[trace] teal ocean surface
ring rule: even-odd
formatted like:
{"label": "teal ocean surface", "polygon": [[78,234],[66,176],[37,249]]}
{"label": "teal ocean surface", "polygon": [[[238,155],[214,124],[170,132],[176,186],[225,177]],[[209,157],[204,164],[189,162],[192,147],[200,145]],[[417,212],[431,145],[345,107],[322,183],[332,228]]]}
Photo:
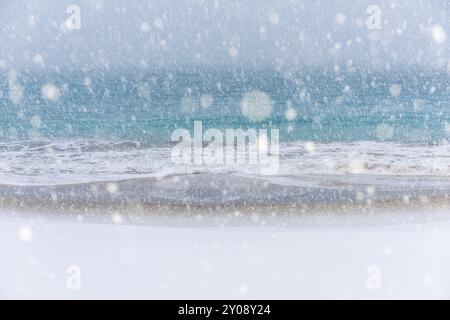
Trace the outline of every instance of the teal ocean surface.
{"label": "teal ocean surface", "polygon": [[[205,128],[254,128],[271,127],[280,129],[280,141],[348,142],[357,141],[389,141],[407,143],[441,143],[449,138],[450,106],[450,76],[445,73],[402,72],[387,74],[355,72],[347,74],[315,71],[284,74],[271,71],[252,72],[243,70],[221,71],[204,69],[195,71],[161,71],[154,73],[92,73],[88,75],[58,72],[54,74],[0,74],[0,139],[5,142],[10,141],[40,139],[86,139],[131,140],[146,144],[163,144],[168,142],[172,131],[177,128],[191,127],[194,120],[203,120]],[[256,123],[243,116],[240,105],[245,93],[254,91],[265,92],[273,102],[273,110],[268,117]],[[50,84],[58,89],[56,100],[47,100],[42,93],[43,87]],[[294,110],[294,117],[286,117],[286,110]]]}
{"label": "teal ocean surface", "polygon": [[[257,175],[259,171],[250,166],[240,165],[205,166],[175,165],[171,160],[171,134],[177,128],[192,130],[194,121],[202,119],[204,128],[231,129],[280,129],[280,176],[329,175],[400,176],[417,177],[448,177],[450,173],[450,149],[447,141],[450,135],[450,77],[447,73],[397,72],[383,73],[369,72],[323,72],[319,70],[291,73],[264,71],[202,69],[198,70],[139,72],[86,72],[86,74],[56,71],[52,74],[31,72],[19,74],[13,71],[0,75],[0,184],[53,184],[101,181],[153,176],[161,177],[176,174],[208,173],[231,173]],[[250,111],[242,106],[251,104]],[[249,93],[253,98],[245,101]]]}

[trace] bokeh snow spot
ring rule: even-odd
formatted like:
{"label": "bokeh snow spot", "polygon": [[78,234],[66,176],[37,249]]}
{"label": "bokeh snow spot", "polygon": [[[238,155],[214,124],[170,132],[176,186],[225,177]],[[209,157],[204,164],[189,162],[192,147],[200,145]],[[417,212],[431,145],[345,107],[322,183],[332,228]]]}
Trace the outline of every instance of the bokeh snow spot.
{"label": "bokeh snow spot", "polygon": [[159,18],[156,18],[153,22],[153,26],[158,29],[161,30],[165,29],[164,28],[164,24],[162,19],[158,17]]}
{"label": "bokeh snow spot", "polygon": [[279,23],[280,17],[278,13],[274,12],[272,12],[271,14],[270,12],[268,19],[269,17],[269,22],[273,25],[278,25]]}
{"label": "bokeh snow spot", "polygon": [[200,104],[203,109],[208,109],[212,105],[214,100],[212,96],[210,95],[203,95],[200,100]]}
{"label": "bokeh snow spot", "polygon": [[350,160],[348,164],[348,172],[351,174],[360,174],[364,172],[365,170],[365,163],[359,160]]}
{"label": "bokeh snow spot", "polygon": [[397,84],[393,84],[389,87],[389,91],[392,96],[396,97],[400,95],[401,91],[401,85]]}
{"label": "bokeh snow spot", "polygon": [[186,95],[188,96],[183,97],[180,102],[181,111],[187,114],[195,112],[198,108],[199,106],[198,99],[190,95]]}
{"label": "bokeh snow spot", "polygon": [[431,28],[431,35],[434,42],[438,44],[442,44],[446,42],[446,32],[443,28],[443,27],[439,25],[436,25]]}
{"label": "bokeh snow spot", "polygon": [[117,183],[108,183],[106,187],[107,191],[112,194],[117,193],[119,189],[119,187]]}
{"label": "bokeh snow spot", "polygon": [[10,85],[9,90],[9,97],[11,101],[15,104],[19,104],[22,99],[24,95],[24,91],[22,86],[18,84],[14,83],[15,84]]}
{"label": "bokeh snow spot", "polygon": [[228,52],[230,56],[234,58],[235,57],[237,57],[238,53],[238,51],[236,47],[232,47],[228,49]]}
{"label": "bokeh snow spot", "polygon": [[341,13],[338,13],[336,16],[336,22],[337,24],[341,24],[345,23],[346,19],[346,18],[345,14]]}
{"label": "bokeh snow spot", "polygon": [[33,234],[31,228],[27,226],[21,226],[20,228],[19,226],[18,235],[19,239],[23,242],[29,242],[32,240],[33,236]]}
{"label": "bokeh snow spot", "polygon": [[376,134],[378,138],[378,139],[383,141],[391,139],[394,135],[395,131],[393,127],[387,124],[381,124],[377,126],[376,130]]}
{"label": "bokeh snow spot", "polygon": [[239,293],[242,295],[245,295],[247,293],[248,289],[247,285],[245,284],[241,284],[243,285],[240,285],[239,289]]}
{"label": "bokeh snow spot", "polygon": [[111,217],[113,223],[116,224],[122,224],[123,220],[123,218],[121,214],[119,213],[113,213]]}
{"label": "bokeh snow spot", "polygon": [[42,88],[41,93],[42,91],[42,96],[47,100],[54,101],[52,102],[59,100],[60,96],[60,91],[58,87],[51,83],[46,83]]}
{"label": "bokeh snow spot", "polygon": [[43,67],[44,65],[44,58],[42,54],[41,54],[38,53],[33,56],[33,63],[38,66]]}
{"label": "bokeh snow spot", "polygon": [[151,27],[150,23],[146,22],[142,22],[140,25],[140,27],[141,31],[147,33],[145,32],[149,32]]}
{"label": "bokeh snow spot", "polygon": [[11,70],[8,74],[9,95],[9,99],[15,104],[19,104],[22,99],[24,95],[24,91],[23,87],[19,84],[17,82],[17,73],[15,70]]}
{"label": "bokeh snow spot", "polygon": [[151,94],[151,90],[150,85],[146,82],[140,82],[142,83],[138,83],[136,87],[136,91],[137,95],[141,98],[147,99],[149,98]]}
{"label": "bokeh snow spot", "polygon": [[450,134],[450,122],[445,122],[444,127],[446,133],[449,134]]}
{"label": "bokeh snow spot", "polygon": [[254,122],[261,121],[271,116],[273,109],[273,103],[270,97],[267,93],[260,91],[252,91],[247,93],[246,93],[240,104],[243,115],[250,120]]}
{"label": "bokeh snow spot", "polygon": [[288,121],[292,121],[296,119],[297,115],[297,113],[295,109],[291,106],[290,106],[286,109],[285,116]]}
{"label": "bokeh snow spot", "polygon": [[315,144],[312,142],[306,142],[304,145],[305,149],[308,153],[312,153],[315,152],[316,148]]}
{"label": "bokeh snow spot", "polygon": [[30,123],[33,127],[33,128],[37,129],[41,127],[42,125],[42,121],[40,117],[35,115],[36,116],[34,116],[30,119]]}

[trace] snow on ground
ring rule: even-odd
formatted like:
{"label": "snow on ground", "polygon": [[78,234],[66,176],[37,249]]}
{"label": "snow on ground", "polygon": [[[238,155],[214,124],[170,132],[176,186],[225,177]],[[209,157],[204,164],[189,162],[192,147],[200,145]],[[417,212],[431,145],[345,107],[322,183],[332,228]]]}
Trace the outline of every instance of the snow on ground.
{"label": "snow on ground", "polygon": [[39,216],[34,218],[4,215],[0,219],[0,298],[56,298],[60,299],[97,298],[239,299],[322,298],[450,298],[450,211],[436,210],[411,211],[407,216],[416,217],[409,222],[397,219],[400,213],[381,213],[365,217],[355,214],[345,219],[346,223],[313,227],[302,224],[302,217],[290,227],[283,227],[272,224],[265,226],[215,226],[206,224],[187,227],[178,225],[166,226],[111,224],[89,222],[79,223]]}

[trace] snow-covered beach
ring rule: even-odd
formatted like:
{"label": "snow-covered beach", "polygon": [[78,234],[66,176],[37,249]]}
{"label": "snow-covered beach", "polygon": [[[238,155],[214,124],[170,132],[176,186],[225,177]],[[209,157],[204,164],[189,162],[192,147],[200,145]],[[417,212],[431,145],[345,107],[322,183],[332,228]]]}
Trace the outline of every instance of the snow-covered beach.
{"label": "snow-covered beach", "polygon": [[1,281],[0,298],[55,298],[59,299],[86,298],[149,298],[207,299],[358,298],[450,298],[450,278],[448,271],[450,264],[450,208],[443,206],[403,210],[376,209],[363,213],[359,210],[349,210],[347,215],[330,212],[322,215],[307,215],[292,217],[234,217],[234,224],[225,216],[199,218],[194,216],[169,219],[160,216],[141,220],[139,225],[126,223],[120,216],[107,213],[100,218],[83,221],[82,216],[53,217],[47,212],[23,212],[3,210],[0,220]]}
{"label": "snow-covered beach", "polygon": [[337,176],[270,177],[270,181],[266,178],[227,174],[195,174],[187,175],[74,184],[54,185],[1,186],[0,244],[1,298],[77,298],[236,299],[347,298],[449,298],[450,278],[447,271],[450,266],[450,213],[448,180],[437,177],[423,177],[419,180],[411,177]]}

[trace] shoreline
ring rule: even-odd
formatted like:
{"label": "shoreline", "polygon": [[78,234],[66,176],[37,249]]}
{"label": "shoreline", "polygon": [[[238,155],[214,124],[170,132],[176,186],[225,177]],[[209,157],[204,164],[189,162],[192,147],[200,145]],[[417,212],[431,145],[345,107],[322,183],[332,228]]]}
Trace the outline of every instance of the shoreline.
{"label": "shoreline", "polygon": [[12,185],[0,184],[0,204],[21,203],[33,205],[46,202],[49,206],[58,205],[63,207],[84,204],[88,207],[111,205],[116,206],[156,205],[160,206],[205,207],[224,207],[285,205],[296,207],[304,205],[315,206],[365,203],[369,205],[382,202],[402,201],[406,204],[419,201],[425,203],[430,199],[450,201],[450,183],[446,177],[425,176],[423,177],[364,175],[310,175],[292,176],[286,175],[272,176],[247,175],[231,173],[196,173],[192,174],[169,175],[162,177],[141,177],[119,180],[53,185]]}
{"label": "shoreline", "polygon": [[[164,179],[144,178],[119,181],[53,186],[10,186],[0,185],[0,217],[20,216],[107,223],[115,223],[114,219],[119,219],[121,223],[133,225],[147,224],[166,225],[202,225],[209,223],[220,225],[262,225],[266,225],[295,222],[296,218],[309,219],[331,217],[339,217],[350,218],[359,215],[367,216],[388,214],[394,212],[399,216],[401,221],[408,222],[408,212],[426,210],[442,211],[450,213],[450,188],[435,189],[429,186],[413,186],[406,190],[401,186],[397,188],[394,184],[383,189],[379,185],[373,190],[367,191],[367,187],[370,183],[363,184],[341,180],[341,185],[320,187],[320,183],[313,187],[286,185],[282,185],[257,178],[223,174],[198,174],[194,175],[165,177]],[[177,195],[181,198],[163,198],[161,194]],[[225,196],[219,197],[224,190]]]}
{"label": "shoreline", "polygon": [[297,229],[325,229],[363,227],[371,228],[380,227],[406,226],[416,224],[424,225],[441,221],[450,223],[450,206],[448,201],[441,201],[434,199],[427,204],[411,202],[407,205],[393,201],[368,205],[323,206],[302,210],[297,207],[279,205],[251,207],[208,207],[156,206],[134,207],[100,207],[94,208],[78,207],[54,208],[35,206],[21,207],[0,205],[0,217],[3,221],[10,220],[27,220],[32,224],[38,221],[44,221],[60,223],[93,224],[120,226],[179,228],[249,228],[262,229],[266,228]]}

